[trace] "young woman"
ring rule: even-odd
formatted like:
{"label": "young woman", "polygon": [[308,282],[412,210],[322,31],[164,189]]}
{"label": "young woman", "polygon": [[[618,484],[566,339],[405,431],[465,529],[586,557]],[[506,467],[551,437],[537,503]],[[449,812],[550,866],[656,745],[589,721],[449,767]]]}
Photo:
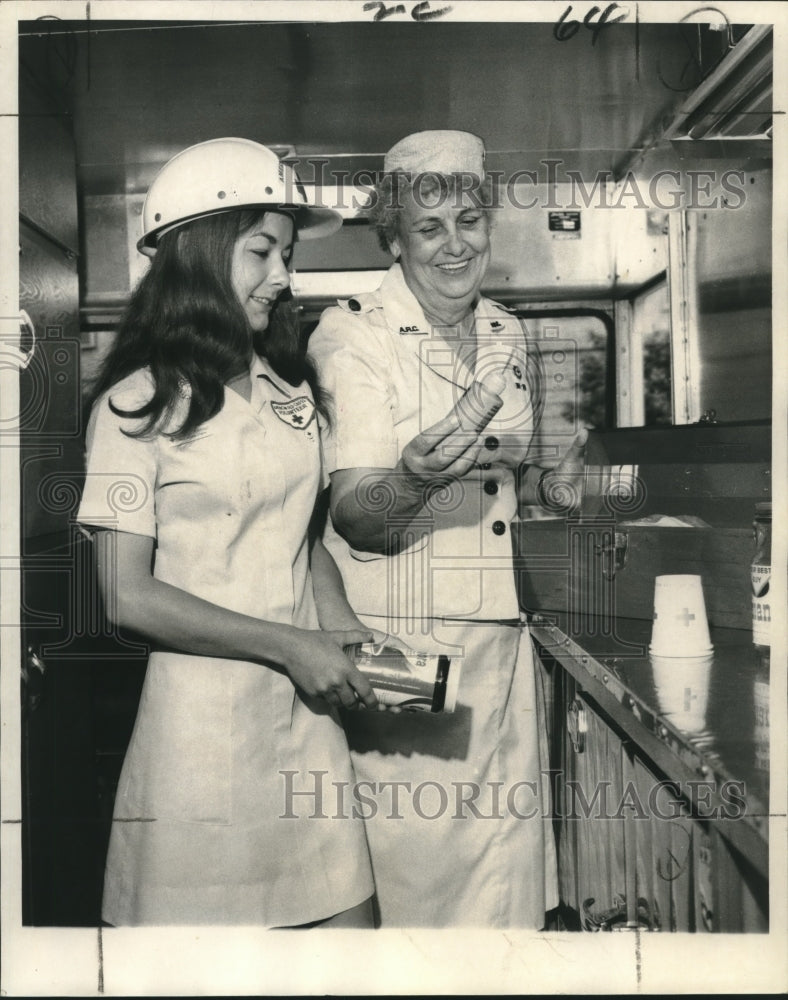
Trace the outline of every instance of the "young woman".
{"label": "young woman", "polygon": [[349,607],[334,563],[309,527],[318,493],[324,484],[316,414],[326,403],[300,345],[294,309],[286,302],[293,242],[334,232],[342,222],[334,212],[309,206],[294,173],[267,148],[243,139],[220,139],[190,147],[165,165],[147,193],[139,248],[153,260],[135,292],[97,386],[88,432],[87,478],[78,518],[93,532],[100,584],[110,620],[146,635],[152,648],[132,739],[120,777],[105,876],[103,919],[111,925],[224,923],[281,926],[312,924],[371,926],[372,879],[362,821],[329,822],[320,802],[336,783],[353,781],[348,751],[336,709],[377,703],[371,688],[343,652],[343,646],[371,638]]}

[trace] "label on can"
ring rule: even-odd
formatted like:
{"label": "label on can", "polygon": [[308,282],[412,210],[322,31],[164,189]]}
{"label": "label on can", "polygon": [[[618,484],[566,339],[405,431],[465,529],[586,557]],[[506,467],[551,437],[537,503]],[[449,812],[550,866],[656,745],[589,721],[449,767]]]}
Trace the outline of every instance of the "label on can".
{"label": "label on can", "polygon": [[367,677],[381,704],[396,707],[406,711],[441,712],[451,712],[455,709],[459,676],[459,663],[453,662],[445,655],[402,650],[396,647],[369,643],[355,646],[352,651],[355,665]]}
{"label": "label on can", "polygon": [[770,598],[769,594],[771,567],[765,564],[753,563],[751,567],[752,591],[753,595],[752,600],[753,640],[757,645],[770,645],[771,619]]}

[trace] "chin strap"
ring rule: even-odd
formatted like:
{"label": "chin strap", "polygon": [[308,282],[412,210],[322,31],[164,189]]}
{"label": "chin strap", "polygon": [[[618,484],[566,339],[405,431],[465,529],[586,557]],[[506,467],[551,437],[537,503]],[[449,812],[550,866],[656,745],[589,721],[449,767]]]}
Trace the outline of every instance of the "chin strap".
{"label": "chin strap", "polygon": [[26,369],[34,357],[36,345],[36,337],[34,324],[25,310],[21,310],[19,314],[20,328],[20,345],[23,337],[26,333],[31,340],[30,349],[26,351],[16,344],[4,342],[0,343],[0,358],[12,360],[20,370]]}

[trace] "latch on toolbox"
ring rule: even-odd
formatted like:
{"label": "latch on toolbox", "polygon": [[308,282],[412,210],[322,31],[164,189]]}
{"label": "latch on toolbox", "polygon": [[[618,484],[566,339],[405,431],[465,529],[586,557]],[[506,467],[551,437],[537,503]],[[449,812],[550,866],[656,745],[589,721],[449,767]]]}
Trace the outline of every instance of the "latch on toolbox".
{"label": "latch on toolbox", "polygon": [[609,580],[615,576],[616,571],[624,568],[626,564],[628,545],[628,535],[624,532],[616,531],[612,533],[606,533],[602,541],[595,545],[595,553],[602,558],[602,575]]}

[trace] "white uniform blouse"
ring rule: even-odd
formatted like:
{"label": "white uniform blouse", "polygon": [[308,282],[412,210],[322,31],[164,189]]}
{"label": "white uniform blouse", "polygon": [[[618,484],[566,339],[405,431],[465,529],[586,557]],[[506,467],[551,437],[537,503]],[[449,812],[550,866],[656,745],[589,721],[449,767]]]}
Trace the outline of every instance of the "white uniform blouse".
{"label": "white uniform blouse", "polygon": [[[394,468],[407,442],[446,416],[475,378],[497,371],[504,375],[503,405],[486,429],[485,465],[437,494],[412,527],[416,533],[423,518],[433,519],[433,531],[394,558],[353,550],[329,527],[324,540],[343,573],[350,603],[358,613],[398,618],[445,617],[487,620],[517,619],[519,614],[512,563],[510,524],[517,511],[514,470],[526,458],[533,431],[533,394],[537,379],[519,320],[483,297],[475,310],[477,349],[475,369],[462,343],[450,344],[441,331],[430,328],[415,297],[405,283],[399,264],[394,264],[377,291],[356,296],[325,311],[309,345],[324,385],[332,393],[337,413],[335,428],[323,435],[328,471],[349,468]],[[388,499],[384,492],[362,487],[362,502],[385,507]],[[395,580],[410,582],[407,587],[390,585]]]}
{"label": "white uniform blouse", "polygon": [[[121,432],[139,425],[112,414],[105,402],[95,412],[88,429],[88,473],[78,517],[81,522],[154,537],[157,542],[155,577],[236,612],[270,620],[315,627],[314,600],[308,580],[308,553],[305,532],[321,482],[320,441],[311,394],[304,386],[295,391],[257,357],[252,368],[253,398],[249,404],[235,391],[226,390],[223,410],[184,441],[163,433],[144,441]],[[114,387],[108,394],[116,408],[132,410],[151,397],[152,378],[141,370]],[[180,421],[180,412],[169,422],[175,427]]]}

